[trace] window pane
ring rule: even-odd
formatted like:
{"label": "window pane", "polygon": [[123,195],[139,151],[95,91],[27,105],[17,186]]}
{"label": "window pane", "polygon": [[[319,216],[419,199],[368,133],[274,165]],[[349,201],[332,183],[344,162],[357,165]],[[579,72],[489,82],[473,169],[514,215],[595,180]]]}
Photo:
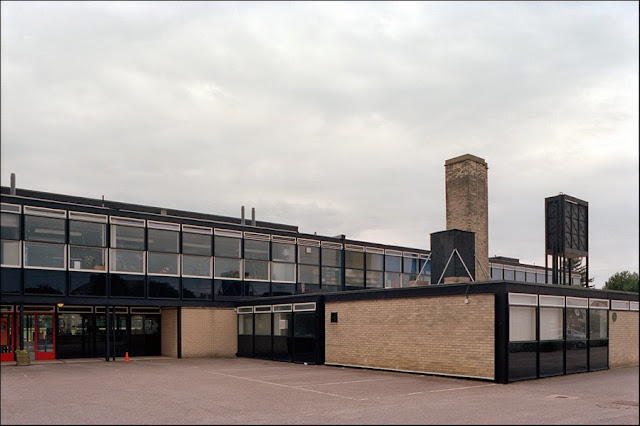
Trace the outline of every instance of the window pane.
{"label": "window pane", "polygon": [[504,280],[515,280],[515,271],[511,269],[505,269],[504,272]]}
{"label": "window pane", "polygon": [[148,274],[178,275],[178,270],[179,254],[173,254],[149,252],[147,255],[148,257]]}
{"label": "window pane", "polygon": [[64,245],[52,244],[42,244],[25,242],[25,266],[53,268],[65,268],[64,253]]}
{"label": "window pane", "polygon": [[543,273],[536,273],[536,282],[539,283],[545,283],[545,274]]}
{"label": "window pane", "polygon": [[148,250],[153,251],[169,253],[178,253],[179,237],[179,233],[175,231],[152,229],[147,229],[148,241]]}
{"label": "window pane", "polygon": [[238,335],[253,335],[253,314],[244,314],[242,315],[238,315]]}
{"label": "window pane", "polygon": [[[411,281],[415,281],[417,278],[417,274],[408,274],[404,273],[406,274],[402,274],[402,287],[410,287],[410,285]],[[422,277],[421,275],[421,281],[425,281],[430,280],[430,276],[423,275]]]}
{"label": "window pane", "polygon": [[396,288],[401,287],[401,275],[400,273],[390,272],[385,272],[385,288]]}
{"label": "window pane", "polygon": [[322,270],[322,285],[342,285],[341,272],[341,268],[323,267]]}
{"label": "window pane", "polygon": [[318,247],[299,246],[299,254],[298,263],[317,265],[319,264],[319,260],[320,248]]}
{"label": "window pane", "polygon": [[352,251],[345,251],[345,264],[347,268],[351,268],[364,269],[364,253]]}
{"label": "window pane", "polygon": [[491,278],[494,280],[502,280],[503,278],[503,268],[491,267]]}
{"label": "window pane", "polygon": [[544,308],[540,307],[540,340],[563,340],[563,308]]}
{"label": "window pane", "polygon": [[341,250],[337,250],[325,248],[322,248],[322,265],[327,266],[333,266],[338,267],[342,266],[341,257]]}
{"label": "window pane", "polygon": [[384,266],[384,255],[371,253],[366,253],[366,266],[367,270],[371,270],[382,271]]}
{"label": "window pane", "polygon": [[0,218],[0,238],[7,239],[20,240],[20,215],[8,213],[1,213]]}
{"label": "window pane", "polygon": [[516,270],[515,275],[515,280],[518,281],[525,281],[525,271],[520,270]]}
{"label": "window pane", "polygon": [[144,237],[144,228],[133,227],[118,225],[111,225],[111,247],[115,248],[137,250],[145,250]]}
{"label": "window pane", "polygon": [[2,240],[0,247],[0,264],[8,266],[21,266],[20,261],[20,242],[16,241]]}
{"label": "window pane", "polygon": [[295,282],[295,264],[284,263],[272,262],[272,281],[289,282]]}
{"label": "window pane", "polygon": [[269,241],[245,240],[244,243],[244,258],[254,260],[262,260],[269,261]]}
{"label": "window pane", "polygon": [[111,251],[110,262],[111,270],[119,272],[144,273],[144,259],[143,252],[138,251],[116,250],[115,249]]}
{"label": "window pane", "polygon": [[182,249],[184,254],[189,254],[207,256],[211,256],[212,251],[211,249],[212,243],[212,239],[210,235],[206,235],[190,233],[182,233]]}
{"label": "window pane", "polygon": [[397,256],[392,256],[386,255],[385,258],[385,271],[396,272],[401,272],[401,258]]}
{"label": "window pane", "polygon": [[510,306],[509,317],[509,339],[511,342],[522,341],[536,341],[536,308],[534,307]]}
{"label": "window pane", "polygon": [[566,340],[586,340],[586,314],[587,310],[578,308],[567,308],[566,311]]}
{"label": "window pane", "polygon": [[182,259],[183,263],[183,267],[182,272],[183,276],[211,277],[211,257],[205,256],[199,256],[183,255]]}
{"label": "window pane", "polygon": [[298,282],[302,283],[311,284],[319,284],[320,280],[319,273],[319,266],[303,265],[298,265],[299,274],[299,278]]}
{"label": "window pane", "polygon": [[235,259],[215,258],[214,262],[215,266],[214,273],[215,271],[215,277],[224,278],[240,278],[240,259]]}
{"label": "window pane", "polygon": [[364,287],[365,284],[364,279],[364,271],[355,269],[345,269],[345,286],[351,286]]}
{"label": "window pane", "polygon": [[601,339],[608,339],[607,326],[607,320],[608,310],[590,310],[590,339],[594,340]]}
{"label": "window pane", "polygon": [[[431,263],[430,259],[427,263],[427,259],[420,259],[419,262],[419,269],[418,273],[422,273],[422,275],[431,275]],[[426,261],[426,265],[425,267],[425,263]]]}
{"label": "window pane", "polygon": [[295,244],[277,243],[272,243],[272,252],[273,260],[276,261],[291,262],[291,263],[295,262]]}
{"label": "window pane", "polygon": [[30,241],[35,241],[61,243],[65,243],[65,220],[53,218],[33,216],[25,216],[25,240]]}
{"label": "window pane", "polygon": [[212,300],[212,291],[211,280],[198,279],[194,278],[183,278],[182,282],[183,292],[183,299],[197,299]]}
{"label": "window pane", "polygon": [[244,273],[245,279],[265,280],[269,280],[269,262],[263,261],[245,260],[245,264]]}
{"label": "window pane", "polygon": [[70,246],[69,267],[71,269],[98,270],[105,271],[105,249],[101,248],[91,248]]}
{"label": "window pane", "polygon": [[255,314],[255,336],[271,336],[271,313],[262,313],[260,314]]}
{"label": "window pane", "polygon": [[225,237],[219,236],[215,236],[215,243],[214,248],[215,252],[215,256],[218,256],[230,258],[240,258],[240,246],[241,240],[238,238]]}
{"label": "window pane", "polygon": [[382,288],[384,284],[383,281],[383,272],[373,271],[367,271],[366,276],[366,286],[370,288]]}
{"label": "window pane", "polygon": [[106,247],[106,224],[78,221],[69,221],[69,240],[70,244],[76,245],[100,247]]}
{"label": "window pane", "polygon": [[180,292],[180,277],[163,277],[155,276],[153,277],[149,277],[148,282],[148,297],[155,298],[171,298],[175,299],[179,298]]}
{"label": "window pane", "polygon": [[403,258],[403,272],[416,274],[419,272],[418,265],[418,260],[420,259],[410,258]]}

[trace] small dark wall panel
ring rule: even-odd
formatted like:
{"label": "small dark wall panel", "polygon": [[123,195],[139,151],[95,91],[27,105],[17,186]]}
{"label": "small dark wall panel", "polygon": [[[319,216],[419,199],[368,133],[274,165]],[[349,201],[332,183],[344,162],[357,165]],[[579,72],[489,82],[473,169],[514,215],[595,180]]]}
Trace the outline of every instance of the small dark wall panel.
{"label": "small dark wall panel", "polygon": [[587,361],[587,340],[578,340],[576,341],[566,341],[566,373],[586,372],[588,370]]}
{"label": "small dark wall panel", "polygon": [[591,340],[589,350],[589,370],[592,371],[606,369],[608,368],[608,340]]}
{"label": "small dark wall panel", "polygon": [[540,350],[539,359],[540,377],[545,377],[565,374],[564,373],[564,341],[541,341],[539,346]]}
{"label": "small dark wall panel", "polygon": [[237,356],[242,357],[253,357],[253,335],[238,335],[238,349]]}
{"label": "small dark wall panel", "polygon": [[509,369],[509,381],[537,378],[537,370],[536,366],[537,358],[537,342],[510,342],[509,345],[508,363]]}

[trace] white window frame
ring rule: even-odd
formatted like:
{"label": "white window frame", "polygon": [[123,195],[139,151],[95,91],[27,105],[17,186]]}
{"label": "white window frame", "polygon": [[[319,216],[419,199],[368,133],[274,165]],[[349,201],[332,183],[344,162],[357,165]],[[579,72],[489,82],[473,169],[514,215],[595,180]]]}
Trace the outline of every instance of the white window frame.
{"label": "white window frame", "polygon": [[272,305],[272,311],[275,313],[285,313],[292,312],[292,304],[279,304],[277,305]]}
{"label": "white window frame", "polygon": [[71,254],[70,252],[72,247],[83,248],[81,249],[99,250],[103,250],[103,260],[104,268],[103,270],[75,268],[71,267],[71,265],[68,265],[69,271],[83,272],[102,273],[107,273],[109,263],[108,262],[108,249],[104,247],[85,246],[73,245],[68,244],[67,247],[68,252],[67,255],[68,263],[71,259]]}
{"label": "white window frame", "polygon": [[544,307],[550,307],[565,308],[565,297],[563,296],[541,295],[539,295],[539,306]]}
{"label": "white window frame", "polygon": [[182,228],[182,232],[187,233],[192,233],[201,234],[212,235],[213,233],[213,228],[190,225],[183,224],[181,227]]}
{"label": "white window frame", "polygon": [[168,222],[164,222],[148,220],[147,223],[147,228],[152,229],[167,230],[169,231],[180,232],[180,224]]}
{"label": "white window frame", "polygon": [[[242,262],[242,258],[233,258],[218,256],[219,257],[214,257],[213,270],[213,274],[215,279],[231,280],[239,281],[243,280],[244,272],[244,262]],[[239,263],[239,277],[236,278],[232,277],[224,277],[216,276],[215,265],[215,264],[218,259],[220,259],[236,261]]]}
{"label": "white window frame", "polygon": [[321,243],[321,247],[323,248],[327,248],[337,250],[342,250],[343,248],[343,244],[339,243],[330,242],[326,241],[322,241]]}
{"label": "white window frame", "polygon": [[248,314],[252,314],[254,313],[253,310],[254,310],[253,306],[243,306],[241,307],[237,307],[236,310],[237,314],[240,315]]}
{"label": "white window frame", "polygon": [[0,202],[0,210],[1,212],[18,214],[22,213],[22,205],[9,203],[2,202],[1,204]]}
{"label": "white window frame", "polygon": [[[592,309],[599,309],[608,310],[609,308],[609,300],[605,299],[603,299],[589,298],[589,308]],[[597,306],[602,303],[606,305],[607,306]]]}
{"label": "white window frame", "polygon": [[297,239],[295,238],[297,237],[292,237],[276,235],[272,235],[270,239],[274,242],[281,243],[286,243],[295,244]]}
{"label": "white window frame", "polygon": [[297,244],[303,246],[318,247],[322,246],[321,245],[319,240],[315,240],[298,238],[297,240]]}
{"label": "white window frame", "polygon": [[633,311],[637,311],[639,310],[640,302],[636,301],[630,301],[629,304],[629,310]]}
{"label": "white window frame", "polygon": [[21,240],[17,240],[3,239],[2,242],[17,243],[18,245],[18,262],[16,265],[8,264],[0,264],[1,267],[12,268],[21,268],[23,265],[23,243],[25,243]]}
{"label": "white window frame", "polygon": [[272,306],[270,305],[257,305],[259,306],[254,306],[254,312],[255,314],[262,313],[271,313],[272,311]]}
{"label": "white window frame", "polygon": [[[146,275],[147,256],[147,252],[140,250],[121,249],[115,248],[109,248],[109,272],[114,273],[132,275]],[[142,272],[137,272],[119,271],[115,269],[115,265],[111,263],[112,259],[115,264],[115,256],[113,255],[113,251],[124,251],[129,252],[142,253],[143,257],[142,262],[142,268],[143,268]]]}
{"label": "white window frame", "polygon": [[520,293],[508,293],[509,306],[538,306],[538,295],[534,294]]}
{"label": "white window frame", "polygon": [[[269,282],[271,277],[271,264],[272,262],[268,260],[264,260],[246,259],[242,258],[242,266],[243,272],[242,277],[248,281],[265,282]],[[259,262],[266,263],[267,265],[267,279],[247,278],[245,278],[246,267],[246,263],[247,261],[252,262]],[[285,262],[281,262],[279,263],[283,263]]]}
{"label": "white window frame", "polygon": [[[67,271],[68,258],[67,257],[67,244],[47,243],[31,241],[27,241],[22,244],[23,256],[22,255],[23,267],[26,269],[54,270]],[[64,263],[65,267],[61,268],[54,267],[30,266],[26,265],[26,249],[27,245],[32,245],[30,244],[38,245],[42,245],[63,247],[63,253]]]}
{"label": "white window frame", "polygon": [[574,308],[584,308],[584,309],[588,308],[589,304],[588,302],[588,298],[570,297],[566,297],[566,307],[569,308],[569,307]]}
{"label": "white window frame", "polygon": [[293,312],[315,312],[316,310],[316,303],[314,302],[305,302],[301,303],[294,303],[293,306]]}
{"label": "white window frame", "polygon": [[145,227],[145,219],[140,219],[124,217],[109,216],[109,222],[110,224],[126,226],[139,227]]}
{"label": "white window frame", "polygon": [[269,241],[271,240],[271,236],[269,234],[265,234],[252,232],[244,232],[244,239],[251,240],[265,241]]}
{"label": "white window frame", "polygon": [[[152,276],[160,276],[179,277],[181,274],[181,266],[182,262],[181,259],[181,255],[177,253],[155,252],[147,252],[146,259],[146,267],[147,275]],[[149,267],[148,263],[150,258],[149,254],[167,255],[176,256],[178,257],[176,266],[177,270],[177,274],[161,273],[155,273],[149,272]]]}
{"label": "white window frame", "polygon": [[[209,279],[213,278],[213,256],[206,256],[186,254],[180,254],[180,272],[182,277],[188,278],[192,278]],[[192,257],[209,258],[209,276],[205,276],[189,275],[184,274],[184,265],[183,265],[185,257]]]}
{"label": "white window frame", "polygon": [[625,300],[626,301],[620,300],[611,300],[611,310],[630,310],[630,302]]}
{"label": "white window frame", "polygon": [[89,213],[73,211],[68,211],[68,218],[71,220],[89,222],[103,223],[106,224],[108,223],[108,216],[104,215]]}
{"label": "white window frame", "polygon": [[63,218],[63,219],[67,218],[67,211],[65,210],[47,208],[30,206],[24,206],[23,210],[25,215],[38,216],[58,218]]}

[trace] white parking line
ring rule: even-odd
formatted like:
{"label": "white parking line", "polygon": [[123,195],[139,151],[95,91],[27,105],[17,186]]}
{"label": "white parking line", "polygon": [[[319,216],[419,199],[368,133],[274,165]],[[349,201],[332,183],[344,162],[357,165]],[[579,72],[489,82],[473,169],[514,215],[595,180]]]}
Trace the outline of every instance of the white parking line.
{"label": "white parking line", "polygon": [[312,384],[308,384],[296,386],[297,387],[310,386],[314,386],[335,385],[342,384],[359,383],[366,382],[379,381],[390,380],[399,379],[397,378],[382,378],[378,379],[372,379],[362,380],[346,381],[340,382],[326,383]]}
{"label": "white parking line", "polygon": [[429,391],[429,393],[442,392],[467,389],[483,387],[494,386],[497,384],[495,383],[490,383],[488,384],[481,385],[462,387],[452,388],[436,390]]}

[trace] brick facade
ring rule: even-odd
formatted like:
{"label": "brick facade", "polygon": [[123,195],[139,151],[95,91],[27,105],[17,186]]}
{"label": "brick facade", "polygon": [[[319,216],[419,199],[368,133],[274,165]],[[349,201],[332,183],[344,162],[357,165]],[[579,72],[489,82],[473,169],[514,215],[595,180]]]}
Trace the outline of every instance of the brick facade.
{"label": "brick facade", "polygon": [[161,308],[161,352],[162,356],[165,356],[177,358],[177,308]]}
{"label": "brick facade", "polygon": [[[237,350],[237,315],[234,308],[187,307],[183,307],[181,311],[181,349],[183,358],[210,357],[235,357]],[[162,308],[161,313],[161,324],[162,356],[177,357],[177,308]]]}
{"label": "brick facade", "polygon": [[205,357],[235,357],[237,350],[237,315],[234,308],[205,308],[191,307],[182,309],[182,358]]}
{"label": "brick facade", "polygon": [[[619,367],[639,364],[639,313],[636,311],[609,311],[609,367]],[[614,313],[617,320],[613,321]]]}
{"label": "brick facade", "polygon": [[[372,367],[493,379],[495,375],[494,294],[489,294],[469,295],[469,304],[464,304],[465,296],[451,296],[339,302],[327,302],[325,309],[325,355],[327,364],[335,364]],[[331,323],[331,312],[338,312],[338,323]]]}
{"label": "brick facade", "polygon": [[475,251],[481,267],[476,264],[476,281],[489,280],[488,240],[488,166],[484,159],[467,154],[447,160],[445,164],[446,208],[446,230],[457,229],[475,232]]}

